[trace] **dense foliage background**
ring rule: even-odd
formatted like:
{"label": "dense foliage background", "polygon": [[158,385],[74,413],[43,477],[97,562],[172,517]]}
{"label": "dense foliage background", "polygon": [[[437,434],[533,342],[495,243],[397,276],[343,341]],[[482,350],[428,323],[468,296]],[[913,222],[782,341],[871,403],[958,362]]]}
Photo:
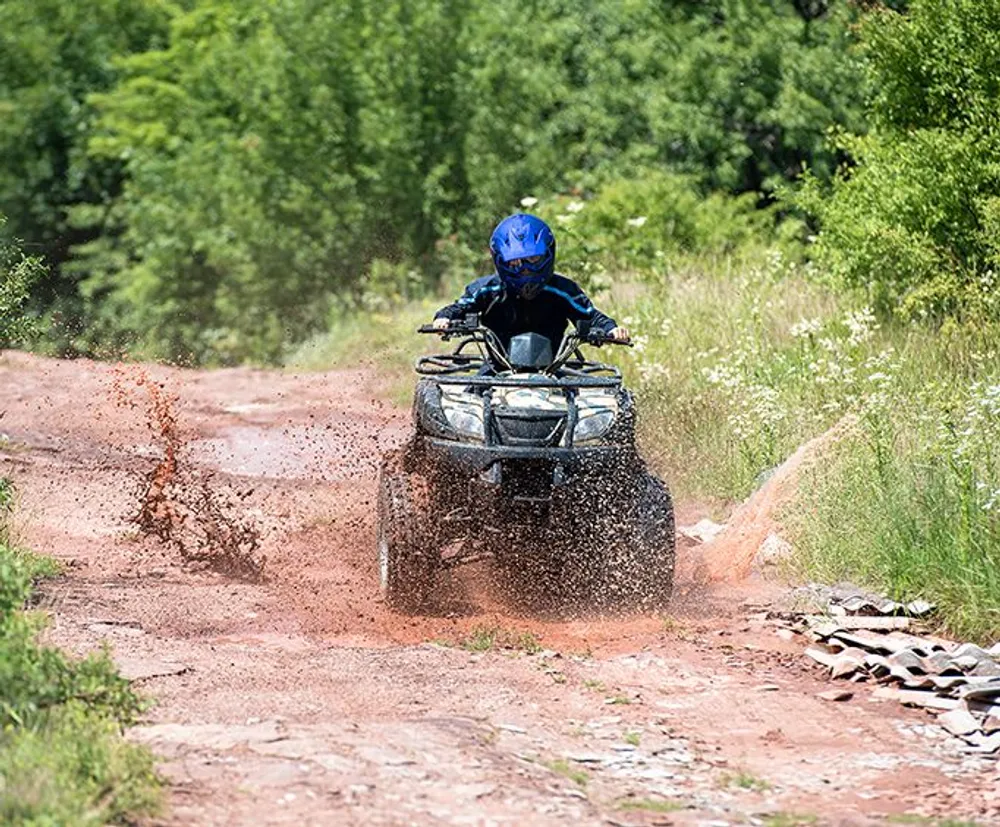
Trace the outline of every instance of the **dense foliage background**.
{"label": "dense foliage background", "polygon": [[439,292],[479,273],[488,231],[499,217],[523,206],[553,222],[559,239],[559,265],[639,335],[622,365],[642,404],[644,453],[681,498],[726,503],[745,497],[769,469],[818,433],[835,433],[834,445],[806,478],[787,524],[801,564],[811,577],[854,577],[900,596],[928,595],[948,628],[984,638],[1000,636],[1000,292],[1000,0],[512,0],[499,4],[446,0],[333,3],[324,0],[0,0],[0,216],[0,347],[25,341],[34,317],[47,349],[64,354],[125,355],[205,363],[272,362],[309,366],[376,355],[385,374],[398,362],[409,388],[414,325],[433,311]]}
{"label": "dense foliage background", "polygon": [[594,0],[518,0],[498,5],[461,0],[394,0],[368,4],[253,0],[90,0],[70,5],[49,0],[1,0],[0,25],[0,212],[9,215],[8,233],[52,265],[37,308],[53,315],[50,342],[65,352],[125,348],[139,354],[206,361],[275,360],[287,345],[326,325],[331,307],[359,294],[373,273],[405,281],[410,270],[431,281],[442,267],[442,238],[480,248],[491,225],[526,196],[561,191],[585,195],[619,179],[642,180],[650,169],[683,174],[694,198],[716,190],[770,203],[776,184],[809,168],[824,182],[846,156],[825,137],[830,126],[863,132],[862,70],[851,49],[859,11],[844,0]]}

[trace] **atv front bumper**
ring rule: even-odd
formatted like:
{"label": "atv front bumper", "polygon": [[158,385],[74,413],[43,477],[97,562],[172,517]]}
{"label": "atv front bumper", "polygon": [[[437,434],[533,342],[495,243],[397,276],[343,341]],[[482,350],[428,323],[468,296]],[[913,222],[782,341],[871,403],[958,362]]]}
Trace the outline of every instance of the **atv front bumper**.
{"label": "atv front bumper", "polygon": [[565,473],[570,476],[605,473],[627,464],[631,452],[616,446],[579,446],[571,448],[553,447],[485,445],[464,443],[424,436],[424,448],[435,462],[447,467],[449,473],[471,477],[478,475],[498,462],[518,461],[547,463],[563,468]]}

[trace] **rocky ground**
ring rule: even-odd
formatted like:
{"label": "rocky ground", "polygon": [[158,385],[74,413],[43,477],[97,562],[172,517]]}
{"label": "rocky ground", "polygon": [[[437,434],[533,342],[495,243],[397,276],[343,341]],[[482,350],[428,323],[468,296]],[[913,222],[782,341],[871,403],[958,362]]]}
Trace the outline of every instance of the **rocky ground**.
{"label": "rocky ground", "polygon": [[[51,641],[79,653],[107,643],[124,670],[155,703],[130,736],[156,750],[170,789],[162,824],[581,825],[868,825],[912,819],[1000,822],[1000,778],[995,761],[969,756],[925,714],[876,697],[861,683],[846,702],[819,697],[831,687],[820,668],[801,656],[806,642],[770,625],[764,613],[784,599],[785,588],[762,580],[701,583],[697,548],[683,547],[675,606],[668,616],[558,620],[528,616],[507,608],[488,593],[483,563],[454,573],[432,615],[396,616],[380,603],[374,561],[372,496],[378,455],[405,435],[406,414],[382,405],[374,373],[356,372],[299,375],[243,369],[202,372],[57,361],[6,352],[0,360],[0,475],[13,476],[20,490],[18,530],[25,544],[65,562],[65,575],[43,587],[43,607],[52,613]],[[170,494],[147,515],[160,537],[141,532],[134,519],[161,473],[175,473]],[[262,578],[236,564],[265,558]],[[231,543],[230,556],[212,557],[214,541]],[[703,516],[681,506],[682,522]]]}

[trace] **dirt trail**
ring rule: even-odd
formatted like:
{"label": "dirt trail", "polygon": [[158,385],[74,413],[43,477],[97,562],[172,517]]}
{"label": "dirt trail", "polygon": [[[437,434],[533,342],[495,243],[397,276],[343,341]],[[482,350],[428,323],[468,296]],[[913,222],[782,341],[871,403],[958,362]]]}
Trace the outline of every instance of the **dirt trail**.
{"label": "dirt trail", "polygon": [[[996,765],[962,756],[955,743],[936,734],[924,715],[873,699],[863,685],[849,703],[829,703],[816,696],[829,685],[801,657],[802,642],[781,640],[758,616],[781,591],[758,580],[706,588],[693,582],[694,553],[683,548],[678,598],[671,616],[557,621],[514,615],[480,592],[475,570],[456,573],[433,616],[399,617],[380,604],[374,567],[372,509],[374,470],[380,452],[405,437],[406,415],[380,404],[373,375],[362,371],[299,375],[245,369],[196,372],[150,366],[143,374],[177,397],[180,457],[259,533],[265,578],[251,583],[183,564],[174,548],[135,530],[138,485],[163,458],[142,406],[121,405],[121,392],[141,370],[0,354],[0,474],[13,475],[21,492],[19,529],[27,545],[67,562],[66,575],[44,587],[44,606],[53,613],[52,641],[80,653],[107,641],[125,671],[157,702],[131,736],[155,748],[171,785],[165,825],[306,824],[425,825],[878,824],[899,813],[979,818],[982,824],[1000,819]],[[511,648],[476,653],[461,645],[486,627],[540,640],[542,652]]]}

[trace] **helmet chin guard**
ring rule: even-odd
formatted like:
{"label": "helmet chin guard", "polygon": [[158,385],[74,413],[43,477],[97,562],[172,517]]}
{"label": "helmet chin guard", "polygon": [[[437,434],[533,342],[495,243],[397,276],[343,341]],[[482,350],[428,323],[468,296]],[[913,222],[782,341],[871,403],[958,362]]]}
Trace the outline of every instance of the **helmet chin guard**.
{"label": "helmet chin guard", "polygon": [[490,240],[490,249],[496,270],[505,286],[520,298],[533,299],[554,273],[556,242],[552,231],[543,220],[533,215],[518,213],[503,219],[494,230]]}

